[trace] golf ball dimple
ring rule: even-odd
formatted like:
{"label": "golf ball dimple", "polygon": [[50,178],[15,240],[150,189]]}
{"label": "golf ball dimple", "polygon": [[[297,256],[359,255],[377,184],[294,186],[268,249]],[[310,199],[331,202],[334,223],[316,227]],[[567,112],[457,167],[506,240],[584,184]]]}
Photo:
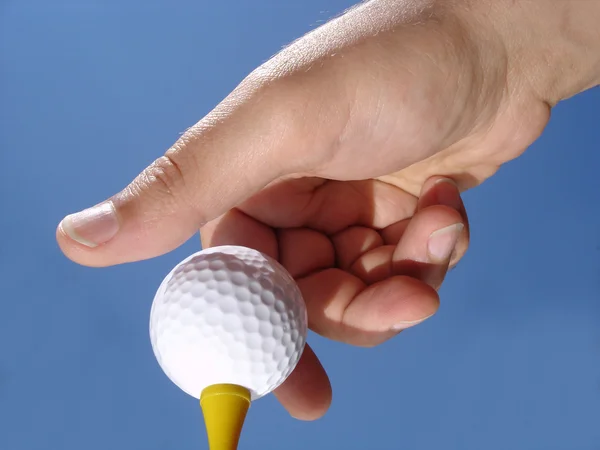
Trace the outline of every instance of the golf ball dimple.
{"label": "golf ball dimple", "polygon": [[229,383],[247,387],[254,401],[276,389],[293,371],[305,346],[307,331],[306,308],[297,284],[285,269],[275,260],[255,250],[237,246],[220,246],[206,249],[190,256],[175,267],[162,282],[153,301],[150,317],[150,335],[152,347],[159,364],[171,381],[189,395],[198,398],[206,387],[215,384]]}

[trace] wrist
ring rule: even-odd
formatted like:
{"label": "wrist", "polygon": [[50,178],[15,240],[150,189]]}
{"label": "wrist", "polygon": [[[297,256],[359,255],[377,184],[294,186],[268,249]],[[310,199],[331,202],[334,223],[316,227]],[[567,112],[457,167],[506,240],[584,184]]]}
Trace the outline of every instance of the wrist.
{"label": "wrist", "polygon": [[518,89],[526,88],[541,100],[553,105],[561,101],[600,84],[600,5],[600,1],[592,0],[535,0],[531,1],[499,0],[461,0],[465,10],[472,15],[472,20],[494,30],[500,37],[506,49],[510,87]]}

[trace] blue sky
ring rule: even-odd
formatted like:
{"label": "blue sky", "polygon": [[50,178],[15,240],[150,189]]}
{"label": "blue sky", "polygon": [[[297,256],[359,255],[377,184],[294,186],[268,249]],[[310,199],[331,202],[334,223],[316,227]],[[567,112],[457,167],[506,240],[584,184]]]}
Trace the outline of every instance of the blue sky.
{"label": "blue sky", "polygon": [[[0,450],[205,449],[203,422],[197,403],[168,381],[153,358],[148,336],[148,316],[153,294],[170,267],[199,248],[197,237],[172,253],[150,261],[102,269],[83,268],[65,259],[54,241],[55,226],[65,214],[84,208],[117,192],[171,144],[183,130],[207,113],[251,70],[284,45],[352,4],[341,0],[180,2],[3,0],[0,4],[0,232],[4,239],[0,247]],[[442,289],[442,308],[434,318],[376,349],[358,349],[309,336],[335,386],[333,407],[323,419],[313,423],[295,422],[270,395],[252,406],[239,449],[284,449],[463,450],[499,449],[592,450],[600,445],[600,182],[600,133],[598,127],[600,91],[596,89],[557,106],[545,135],[521,158],[505,166],[498,175],[465,196],[472,227],[472,247]]]}

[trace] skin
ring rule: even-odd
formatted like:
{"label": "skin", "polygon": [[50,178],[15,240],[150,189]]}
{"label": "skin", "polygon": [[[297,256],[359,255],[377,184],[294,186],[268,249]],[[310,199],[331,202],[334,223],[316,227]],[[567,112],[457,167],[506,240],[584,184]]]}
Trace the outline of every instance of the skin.
{"label": "skin", "polygon": [[[278,259],[296,279],[307,302],[310,328],[326,337],[353,345],[375,346],[433,315],[439,306],[438,290],[449,268],[456,264],[468,249],[469,223],[459,194],[491,177],[502,164],[521,155],[542,132],[549,119],[551,108],[559,101],[599,84],[600,2],[549,1],[469,0],[372,0],[353,9],[298,40],[249,75],[222,103],[183,135],[181,139],[122,191],[97,207],[66,217],[57,228],[58,245],[69,258],[87,266],[107,266],[154,257],[171,251],[200,229],[203,247],[235,243],[256,248]],[[306,421],[323,416],[331,401],[331,386],[323,367],[311,349],[307,348],[296,370],[275,394],[292,416]]]}

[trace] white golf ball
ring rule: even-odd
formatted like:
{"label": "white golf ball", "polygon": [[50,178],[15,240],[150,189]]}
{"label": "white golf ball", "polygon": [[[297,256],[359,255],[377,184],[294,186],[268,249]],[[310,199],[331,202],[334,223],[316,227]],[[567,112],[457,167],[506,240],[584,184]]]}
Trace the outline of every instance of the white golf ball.
{"label": "white golf ball", "polygon": [[305,346],[307,331],[307,319],[306,308],[299,288],[288,272],[275,260],[255,250],[237,246],[222,246],[209,248],[192,255],[177,265],[162,282],[153,301],[150,317],[150,337],[154,353],[161,367],[171,381],[188,394],[198,399],[203,389],[211,385],[225,383],[240,385],[248,389],[253,401],[271,392],[287,378],[295,367]]}

